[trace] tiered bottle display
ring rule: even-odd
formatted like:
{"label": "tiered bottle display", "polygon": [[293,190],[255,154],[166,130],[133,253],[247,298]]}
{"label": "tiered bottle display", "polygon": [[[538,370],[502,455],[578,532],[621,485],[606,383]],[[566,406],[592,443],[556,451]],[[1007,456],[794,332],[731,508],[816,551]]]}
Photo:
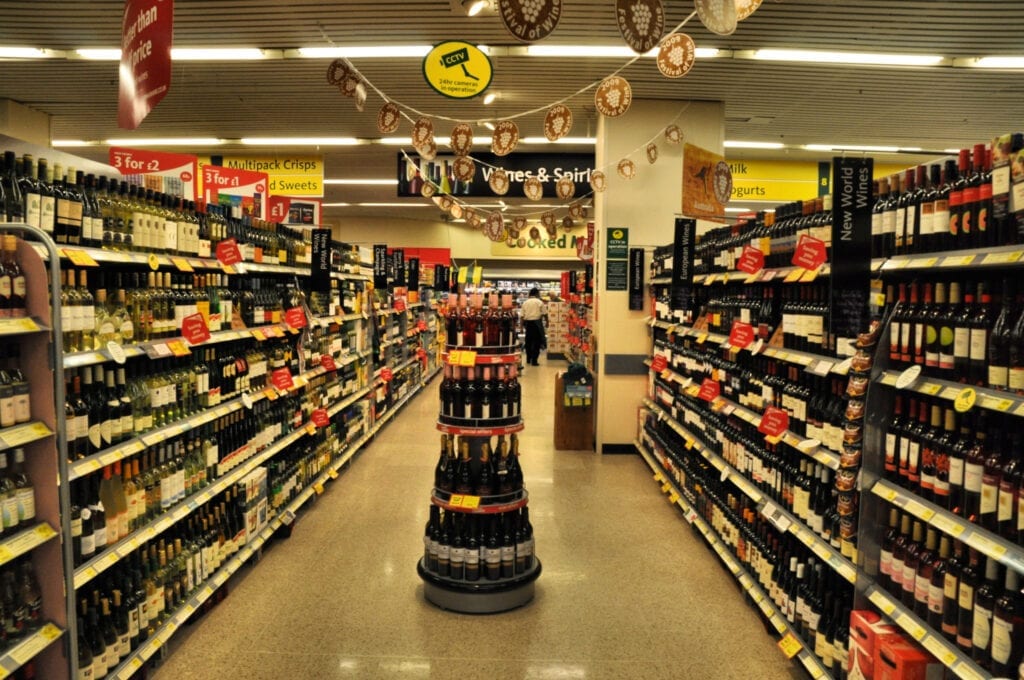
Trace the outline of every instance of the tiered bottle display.
{"label": "tiered bottle display", "polygon": [[491,294],[485,311],[482,295],[449,297],[449,307],[440,311],[445,325],[445,376],[439,388],[438,429],[442,431],[440,451],[435,469],[430,512],[424,533],[424,555],[417,568],[425,583],[425,598],[442,608],[475,613],[492,613],[521,606],[533,598],[533,583],[540,574],[520,460],[518,432],[522,430],[521,391],[517,376],[518,353],[515,346],[515,317],[510,294]]}

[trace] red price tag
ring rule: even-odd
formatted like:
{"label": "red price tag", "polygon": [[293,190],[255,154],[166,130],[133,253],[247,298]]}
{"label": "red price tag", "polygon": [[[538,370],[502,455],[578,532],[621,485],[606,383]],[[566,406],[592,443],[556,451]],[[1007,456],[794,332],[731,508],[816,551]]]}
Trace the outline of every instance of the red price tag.
{"label": "red price tag", "polygon": [[792,264],[808,270],[816,270],[826,262],[827,256],[825,241],[805,234],[800,236],[792,258]]}
{"label": "red price tag", "polygon": [[197,313],[184,317],[182,324],[182,335],[187,342],[192,345],[200,344],[209,340],[211,335],[202,314]]}
{"label": "red price tag", "polygon": [[656,373],[660,373],[667,368],[667,358],[663,355],[658,355],[653,358],[651,369]]}
{"label": "red price tag", "polygon": [[392,370],[388,367],[384,367],[381,371],[381,376],[382,380],[386,383],[391,381],[393,377]]}
{"label": "red price tag", "polygon": [[784,410],[774,407],[768,407],[764,412],[758,427],[759,432],[771,437],[779,437],[788,429],[789,421],[788,413]]}
{"label": "red price tag", "polygon": [[295,307],[288,309],[285,313],[285,321],[288,326],[296,329],[305,327],[307,324],[307,320],[303,310],[299,307]]}
{"label": "red price tag", "polygon": [[219,242],[216,248],[216,256],[218,261],[225,266],[230,266],[242,262],[242,256],[235,239],[228,239]]}
{"label": "red price tag", "polygon": [[336,363],[334,359],[331,355],[322,355],[320,361],[321,365],[324,369],[328,371],[332,371],[337,370]]}
{"label": "red price tag", "polygon": [[312,412],[311,417],[312,422],[319,428],[326,427],[330,421],[327,410],[322,408],[320,409],[316,409]]}
{"label": "red price tag", "polygon": [[750,274],[755,274],[764,268],[764,254],[760,249],[749,245],[744,247],[737,265],[737,270]]}
{"label": "red price tag", "polygon": [[710,402],[715,400],[720,394],[720,384],[716,381],[706,377],[703,381],[698,395],[700,399]]}
{"label": "red price tag", "polygon": [[406,304],[404,298],[397,298],[394,302],[393,309],[397,312],[402,312],[406,311]]}
{"label": "red price tag", "polygon": [[281,368],[273,371],[271,377],[272,383],[278,390],[286,390],[291,389],[294,385],[293,376],[288,368]]}
{"label": "red price tag", "polygon": [[426,331],[428,328],[428,326],[425,320],[421,319],[417,321],[416,327],[422,332]]}
{"label": "red price tag", "polygon": [[738,320],[734,320],[729,337],[729,344],[736,348],[746,348],[753,342],[755,335],[752,325]]}

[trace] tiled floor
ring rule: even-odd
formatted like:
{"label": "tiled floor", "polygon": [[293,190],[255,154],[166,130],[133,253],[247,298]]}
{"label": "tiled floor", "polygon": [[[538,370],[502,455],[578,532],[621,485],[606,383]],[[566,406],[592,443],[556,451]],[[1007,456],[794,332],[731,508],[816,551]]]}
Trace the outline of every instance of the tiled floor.
{"label": "tiled floor", "polygon": [[154,680],[358,678],[610,679],[787,679],[801,676],[779,650],[714,556],[658,491],[645,464],[636,457],[552,450],[552,412],[554,374],[565,362],[545,362],[522,375],[526,429],[521,438],[521,451],[542,572],[534,601],[519,610],[497,615],[469,616],[442,611],[424,601],[415,565],[420,554],[438,438],[435,428],[437,380],[416,398],[299,519],[293,537],[272,543],[259,565],[234,582],[228,599],[182,634]]}

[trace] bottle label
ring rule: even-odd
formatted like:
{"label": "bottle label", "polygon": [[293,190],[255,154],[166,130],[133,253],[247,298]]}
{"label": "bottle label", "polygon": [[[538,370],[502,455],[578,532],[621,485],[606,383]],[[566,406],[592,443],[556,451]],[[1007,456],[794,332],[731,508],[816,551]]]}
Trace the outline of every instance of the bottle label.
{"label": "bottle label", "polygon": [[944,578],[944,598],[953,601],[957,598],[958,580],[955,575],[947,573]]}
{"label": "bottle label", "polygon": [[12,494],[0,501],[0,514],[2,514],[2,521],[4,529],[9,529],[16,528],[18,524],[18,506],[16,496]]}
{"label": "bottle label", "polygon": [[22,298],[23,302],[26,294],[26,281],[24,276],[17,276],[12,278],[12,286],[13,294]]}
{"label": "bottle label", "polygon": [[980,494],[982,490],[982,481],[983,469],[982,465],[965,462],[964,469],[964,487],[967,491]]}
{"label": "bottle label", "polygon": [[1024,366],[1019,367],[1014,367],[1008,370],[1008,387],[1012,390],[1017,391],[1024,390]]}
{"label": "bottle label", "polygon": [[943,608],[943,591],[942,587],[936,584],[929,584],[927,598],[929,611],[935,614],[942,614]]}
{"label": "bottle label", "polygon": [[972,611],[974,607],[974,587],[962,582],[959,585],[959,592],[958,603],[961,609]]}
{"label": "bottle label", "polygon": [[997,508],[997,519],[999,523],[1012,521],[1014,505],[1015,491],[1010,484],[1005,480],[1001,480],[998,493]]}
{"label": "bottle label", "polygon": [[95,535],[91,533],[90,535],[82,534],[81,539],[81,552],[84,557],[91,557],[95,552]]}
{"label": "bottle label", "polygon": [[49,233],[52,234],[54,230],[55,219],[56,215],[56,204],[55,197],[51,196],[41,196],[40,228]]}
{"label": "bottle label", "polygon": [[990,365],[988,369],[988,379],[989,385],[995,387],[995,386],[1004,387],[1008,386],[1009,378],[1009,371],[1007,366],[1002,366]]}
{"label": "bottle label", "polygon": [[984,328],[970,330],[970,360],[984,363],[986,356],[988,334],[988,330]]}
{"label": "bottle label", "polygon": [[970,358],[971,334],[971,330],[965,327],[963,328],[956,328],[954,331],[954,357],[966,358]]}
{"label": "bottle label", "polygon": [[[6,298],[10,298],[12,293],[12,281],[10,275],[0,275],[0,297]],[[8,314],[9,316],[9,310],[7,310]]]}
{"label": "bottle label", "polygon": [[34,519],[36,512],[34,498],[34,489],[29,487],[18,489],[16,495],[17,511],[18,517],[20,522],[26,522]]}
{"label": "bottle label", "polygon": [[41,209],[41,195],[37,193],[25,193],[25,219],[27,224],[40,229]]}
{"label": "bottle label", "polygon": [[920,235],[930,235],[933,231],[933,227],[935,208],[934,202],[929,202],[921,204],[920,228]]}
{"label": "bottle label", "polygon": [[999,482],[998,476],[982,474],[980,513],[984,515],[996,513],[998,508]]}
{"label": "bottle label", "polygon": [[1000,617],[995,617],[992,621],[992,637],[991,654],[993,661],[1003,665],[1009,663],[1011,654],[1013,649],[1013,640],[1014,626],[1012,621],[1008,621]]}
{"label": "bottle label", "polygon": [[949,458],[949,482],[950,486],[962,487],[964,478],[964,469],[965,463],[963,458]]}
{"label": "bottle label", "polygon": [[988,649],[992,631],[992,611],[988,609],[975,605],[974,610],[972,638],[973,647],[977,649]]}

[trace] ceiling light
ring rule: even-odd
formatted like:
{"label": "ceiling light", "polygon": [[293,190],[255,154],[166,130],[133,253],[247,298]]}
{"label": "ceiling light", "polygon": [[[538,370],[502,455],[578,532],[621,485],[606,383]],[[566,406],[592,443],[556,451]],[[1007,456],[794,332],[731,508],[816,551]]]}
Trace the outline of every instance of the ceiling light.
{"label": "ceiling light", "polygon": [[745,141],[733,140],[726,140],[723,144],[725,148],[765,149],[779,149],[784,148],[784,144],[776,142]]}
{"label": "ceiling light", "polygon": [[590,137],[564,137],[554,141],[548,140],[547,137],[539,136],[535,137],[525,137],[520,140],[522,144],[564,144],[587,145],[592,145],[596,143],[596,138]]}
{"label": "ceiling light", "polygon": [[323,182],[326,185],[358,185],[365,186],[388,185],[398,185],[398,179],[324,179]]}
{"label": "ceiling light", "polygon": [[485,95],[483,102],[484,105],[490,105],[498,98],[497,94],[492,92]]}
{"label": "ceiling light", "polygon": [[84,147],[96,145],[96,142],[83,140],[54,140],[50,142],[52,147]]}
{"label": "ceiling light", "polygon": [[[596,58],[615,58],[630,59],[638,55],[629,46],[619,45],[531,45],[526,48],[527,56],[550,57]],[[696,48],[695,56],[700,59],[713,58],[721,56],[726,52],[715,48]],[[657,57],[659,49],[655,48],[641,55],[652,58]]]}
{"label": "ceiling light", "polygon": [[469,17],[475,16],[488,6],[488,0],[462,0],[461,4],[463,9]]}
{"label": "ceiling light", "polygon": [[121,50],[117,48],[88,48],[84,49],[76,49],[74,52],[79,58],[89,60],[97,60],[116,61],[120,60]]}
{"label": "ceiling light", "polygon": [[488,121],[483,121],[482,125],[489,130],[493,131],[495,130],[495,126],[492,122]]}
{"label": "ceiling light", "polygon": [[862,152],[885,153],[899,153],[902,149],[899,147],[871,145],[833,145],[809,144],[802,146],[803,149],[811,151],[849,151]]}
{"label": "ceiling light", "polygon": [[776,49],[760,49],[752,51],[736,51],[735,57],[759,60],[862,65],[905,66],[937,66],[945,60],[942,56],[930,55],[863,53]]}
{"label": "ceiling light", "polygon": [[991,56],[986,57],[967,59],[958,59],[954,61],[954,66],[963,66],[973,68],[1007,69],[1024,68],[1024,56]]}
{"label": "ceiling light", "polygon": [[322,203],[321,206],[324,207],[344,207],[352,205],[346,202],[330,202],[328,203]]}
{"label": "ceiling light", "polygon": [[0,46],[0,58],[23,59],[38,59],[53,56],[53,52],[49,50],[27,47]]}
{"label": "ceiling light", "polygon": [[366,202],[362,203],[356,203],[355,206],[362,207],[390,207],[413,208],[433,208],[437,207],[433,203],[421,202],[400,203],[392,202],[391,203],[385,202]]}
{"label": "ceiling light", "polygon": [[103,140],[103,143],[110,146],[212,146],[224,144],[225,140],[218,138],[116,138]]}
{"label": "ceiling light", "polygon": [[313,47],[301,48],[297,50],[299,56],[305,58],[408,58],[417,57],[421,58],[427,55],[433,47],[429,45],[399,45],[397,46],[385,46]]}
{"label": "ceiling light", "polygon": [[755,209],[746,207],[725,207],[724,211],[727,213],[754,213],[758,212]]}
{"label": "ceiling light", "polygon": [[266,58],[264,50],[253,48],[172,48],[171,55],[173,60],[184,61],[196,60],[215,61],[246,60],[258,60]]}
{"label": "ceiling light", "polygon": [[352,137],[252,137],[250,138],[240,138],[240,143],[244,145],[263,146],[351,146],[362,144],[362,140]]}

